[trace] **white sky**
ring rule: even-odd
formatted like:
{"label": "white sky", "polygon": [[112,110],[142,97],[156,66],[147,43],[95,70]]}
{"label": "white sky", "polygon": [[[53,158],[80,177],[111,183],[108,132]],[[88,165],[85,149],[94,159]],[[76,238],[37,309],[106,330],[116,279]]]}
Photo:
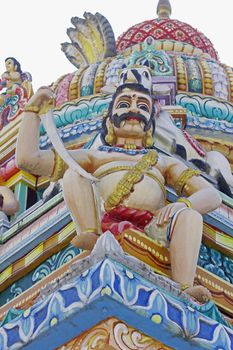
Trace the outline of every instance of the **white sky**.
{"label": "white sky", "polygon": [[[107,18],[112,26],[116,38],[131,26],[140,22],[157,17],[156,12],[157,0],[73,0],[10,0],[1,0],[0,34],[1,41],[0,48],[0,74],[5,70],[4,59],[9,56],[15,57],[21,64],[22,70],[30,72],[33,77],[33,85],[35,89],[42,85],[50,84],[62,75],[77,70],[68,60],[60,48],[60,43],[70,41],[66,33],[66,29],[72,26],[70,19],[75,16],[82,17],[85,11],[93,13],[99,12]],[[186,22],[204,33],[213,43],[219,54],[221,62],[233,67],[233,53],[232,42],[233,0],[170,0],[172,7],[172,14],[171,18]]]}

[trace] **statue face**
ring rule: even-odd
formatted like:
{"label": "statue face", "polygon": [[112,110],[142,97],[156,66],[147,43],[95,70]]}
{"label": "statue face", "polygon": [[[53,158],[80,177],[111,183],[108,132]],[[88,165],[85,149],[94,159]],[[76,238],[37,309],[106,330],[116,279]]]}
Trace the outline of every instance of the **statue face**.
{"label": "statue face", "polygon": [[144,93],[143,93],[127,89],[121,92],[116,98],[113,105],[111,121],[113,125],[116,135],[125,134],[129,133],[129,136],[135,135],[139,136],[141,133],[143,136],[148,129],[148,124],[150,120],[152,111],[152,100],[150,96]]}
{"label": "statue face", "polygon": [[8,59],[5,63],[6,69],[9,73],[10,72],[16,71],[15,66],[15,65],[12,59]]}

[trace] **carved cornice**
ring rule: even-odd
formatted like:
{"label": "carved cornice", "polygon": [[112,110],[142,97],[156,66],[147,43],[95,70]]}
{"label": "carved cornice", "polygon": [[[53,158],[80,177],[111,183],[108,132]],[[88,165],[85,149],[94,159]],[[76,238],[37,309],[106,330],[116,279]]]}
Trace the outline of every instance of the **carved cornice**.
{"label": "carved cornice", "polygon": [[[203,346],[206,342],[205,332],[200,332],[200,325],[208,327],[211,335],[221,331],[221,337],[211,337],[212,344],[216,347],[231,347],[231,342],[233,331],[229,328],[230,324],[225,320],[211,301],[201,306],[191,299],[189,295],[180,291],[179,285],[166,278],[156,274],[144,263],[124,253],[111,234],[107,233],[98,240],[90,256],[78,261],[67,264],[66,268],[70,266],[69,270],[63,269],[62,275],[46,285],[41,291],[36,303],[24,311],[22,315],[1,327],[0,331],[4,339],[4,343],[19,344],[25,345],[40,334],[40,339],[44,337],[48,330],[50,338],[49,344],[51,349],[61,345],[103,320],[111,316],[119,318],[125,317],[121,311],[123,306],[124,314],[130,313],[132,322],[136,317],[139,330],[143,331],[143,325],[150,319],[150,328],[146,332],[149,336],[153,329],[153,337],[161,341],[161,334],[166,328],[166,345],[175,346],[178,328],[180,335],[179,340],[183,342],[181,346],[182,348],[195,337],[195,349]],[[74,333],[63,334],[63,343],[53,335],[68,318],[69,322],[69,331],[74,326]],[[94,315],[98,315],[98,322],[95,316],[94,324],[79,328],[73,318],[77,315],[79,322],[82,313],[84,322],[92,320]],[[13,329],[15,326],[19,331],[16,336],[12,337],[8,329]],[[88,310],[94,312],[87,317],[83,317]],[[38,329],[36,320],[41,315]],[[85,295],[82,291],[81,285],[85,290]],[[171,335],[167,336],[168,331]]]}

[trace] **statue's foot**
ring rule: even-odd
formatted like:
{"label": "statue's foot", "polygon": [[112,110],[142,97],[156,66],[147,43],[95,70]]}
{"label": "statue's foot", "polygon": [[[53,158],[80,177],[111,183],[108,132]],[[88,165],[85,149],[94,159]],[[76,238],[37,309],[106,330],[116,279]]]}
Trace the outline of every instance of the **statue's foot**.
{"label": "statue's foot", "polygon": [[205,303],[209,301],[211,298],[211,294],[208,289],[202,286],[198,285],[194,286],[191,286],[184,290],[184,292],[188,294],[197,301],[201,303]]}
{"label": "statue's foot", "polygon": [[99,236],[95,233],[93,232],[89,232],[87,233],[81,233],[77,235],[72,239],[71,244],[80,249],[87,250],[92,250]]}

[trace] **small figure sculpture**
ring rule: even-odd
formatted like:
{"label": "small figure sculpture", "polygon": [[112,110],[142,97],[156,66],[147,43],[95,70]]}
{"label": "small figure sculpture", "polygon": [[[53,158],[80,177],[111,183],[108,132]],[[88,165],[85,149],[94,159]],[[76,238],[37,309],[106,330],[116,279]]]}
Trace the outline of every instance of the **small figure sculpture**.
{"label": "small figure sculpture", "polygon": [[32,80],[31,74],[27,72],[22,72],[20,64],[14,57],[9,57],[5,59],[6,71],[2,74],[0,82],[0,91],[3,90],[0,95],[0,130],[11,121],[15,119],[22,111],[29,98],[33,95],[33,91],[31,82]]}
{"label": "small figure sculpture", "polygon": [[[200,176],[200,172],[189,168],[182,162],[175,158],[158,154],[152,145],[156,137],[155,130],[155,116],[158,111],[154,102],[151,92],[152,79],[148,70],[142,68],[126,71],[122,74],[120,83],[113,97],[107,116],[103,121],[102,140],[105,144],[96,149],[84,149],[68,151],[70,156],[84,169],[98,179],[94,187],[91,181],[68,167],[54,150],[39,150],[39,132],[40,118],[46,110],[46,106],[51,103],[54,98],[54,92],[48,88],[40,88],[26,106],[18,137],[16,156],[18,167],[31,173],[43,176],[51,176],[52,182],[63,177],[64,198],[77,227],[77,235],[73,243],[80,248],[91,250],[101,233],[100,225],[102,224],[102,231],[110,230],[116,235],[129,227],[136,227],[152,238],[156,239],[170,248],[172,279],[180,284],[180,288],[201,302],[207,301],[210,297],[209,291],[204,286],[193,286],[198,256],[202,235],[202,215],[215,209],[220,205],[221,201],[219,194],[211,185]],[[174,188],[180,197],[175,203],[166,204],[166,195],[165,184]]]}
{"label": "small figure sculpture", "polygon": [[19,209],[19,204],[13,192],[8,187],[4,186],[0,186],[0,219],[7,219],[7,216],[15,214]]}
{"label": "small figure sculpture", "polygon": [[31,75],[27,72],[24,73],[22,72],[20,63],[13,57],[9,57],[5,59],[5,61],[6,71],[1,75],[0,86],[0,90],[6,88],[6,89],[5,93],[1,94],[0,97],[0,105],[2,105],[6,98],[6,96],[13,95],[15,95],[18,88],[22,86],[27,94],[28,99],[32,96]]}

